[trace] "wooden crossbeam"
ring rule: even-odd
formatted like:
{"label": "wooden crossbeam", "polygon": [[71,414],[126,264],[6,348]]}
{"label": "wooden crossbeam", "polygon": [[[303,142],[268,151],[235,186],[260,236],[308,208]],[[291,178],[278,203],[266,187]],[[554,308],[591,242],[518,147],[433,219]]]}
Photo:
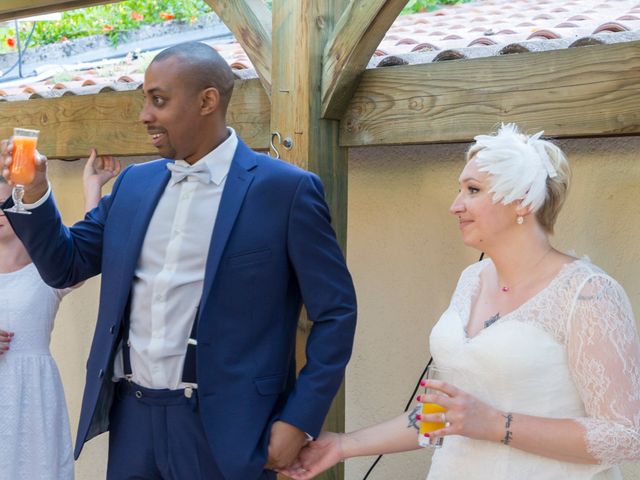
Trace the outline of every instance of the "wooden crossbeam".
{"label": "wooden crossbeam", "polygon": [[262,84],[269,97],[271,96],[272,39],[271,34],[272,15],[263,0],[206,0],[211,7],[233,34],[242,47],[254,66]]}
{"label": "wooden crossbeam", "polygon": [[56,12],[71,9],[93,6],[110,3],[115,3],[119,0],[2,0],[0,3],[0,21],[10,20],[11,19]]}
{"label": "wooden crossbeam", "polygon": [[341,146],[350,146],[460,142],[471,141],[475,135],[491,131],[501,122],[515,122],[528,131],[544,130],[547,135],[563,137],[640,134],[640,41],[624,43],[574,48],[546,52],[517,54],[470,60],[458,60],[419,65],[377,68],[366,71],[341,122]]}
{"label": "wooden crossbeam", "polygon": [[408,0],[352,0],[350,4],[339,20],[333,34],[324,51],[324,65],[322,75],[322,117],[327,118],[339,119],[343,114],[353,93],[356,90],[359,78],[378,45]]}
{"label": "wooden crossbeam", "polygon": [[[29,127],[41,130],[38,149],[51,158],[72,159],[86,157],[91,148],[96,147],[100,153],[120,156],[157,155],[157,150],[151,143],[144,127],[137,119],[143,102],[141,91],[137,91],[100,93],[95,95],[71,95],[53,98],[11,102],[0,102],[0,138],[6,138],[11,135],[13,127]],[[269,101],[259,80],[237,80],[228,112],[229,123],[253,149],[268,150],[270,109]]]}

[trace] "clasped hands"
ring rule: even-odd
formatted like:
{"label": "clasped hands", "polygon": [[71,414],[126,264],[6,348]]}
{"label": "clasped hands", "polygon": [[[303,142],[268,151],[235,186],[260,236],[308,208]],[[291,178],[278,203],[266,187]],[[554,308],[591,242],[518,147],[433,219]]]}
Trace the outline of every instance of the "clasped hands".
{"label": "clasped hands", "polygon": [[[302,448],[297,457],[289,466],[277,471],[295,480],[309,480],[346,458],[364,455],[373,455],[402,450],[418,448],[418,432],[411,426],[407,426],[406,415],[400,423],[387,422],[389,431],[383,431],[376,427],[371,427],[376,433],[372,434],[366,429],[350,434],[340,434],[329,432],[322,432],[318,438]],[[417,399],[419,403],[437,403],[446,409],[446,427],[431,433],[435,436],[459,435],[481,440],[500,441],[504,433],[504,419],[501,412],[455,386],[439,380],[423,381],[423,385],[438,393],[420,395]],[[420,421],[438,423],[442,422],[442,413],[421,415]],[[400,442],[406,442],[407,448],[400,447]],[[414,443],[407,435],[416,439]]]}

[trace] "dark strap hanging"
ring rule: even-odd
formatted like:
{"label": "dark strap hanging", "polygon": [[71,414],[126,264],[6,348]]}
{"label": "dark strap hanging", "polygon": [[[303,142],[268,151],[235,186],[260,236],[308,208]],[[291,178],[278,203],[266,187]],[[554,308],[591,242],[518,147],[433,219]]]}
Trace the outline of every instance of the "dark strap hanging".
{"label": "dark strap hanging", "polygon": [[[197,384],[196,363],[197,331],[199,308],[201,308],[197,306],[192,328],[188,339],[181,382],[183,383]],[[123,341],[122,345],[123,361],[123,370],[126,379],[131,381],[133,375],[130,358],[130,342],[129,338],[130,330],[130,314],[131,294],[125,310],[125,315],[123,325]]]}
{"label": "dark strap hanging", "polygon": [[197,384],[196,365],[197,332],[199,309],[199,305],[196,309],[195,317],[193,323],[192,329],[187,342],[187,348],[184,362],[182,378],[182,383],[190,383]]}
{"label": "dark strap hanging", "polygon": [[130,342],[129,338],[130,328],[130,321],[131,299],[132,294],[130,291],[125,310],[124,314],[123,327],[122,350],[123,358],[123,371],[126,379],[131,381],[132,375],[132,371],[130,359]]}

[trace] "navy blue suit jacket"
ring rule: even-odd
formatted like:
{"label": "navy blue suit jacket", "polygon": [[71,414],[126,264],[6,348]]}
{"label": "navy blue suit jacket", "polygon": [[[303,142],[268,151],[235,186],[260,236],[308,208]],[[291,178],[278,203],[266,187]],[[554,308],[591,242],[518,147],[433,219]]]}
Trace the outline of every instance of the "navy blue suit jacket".
{"label": "navy blue suit jacket", "polygon": [[[240,140],[228,174],[217,217],[207,259],[198,326],[197,369],[201,418],[214,456],[226,480],[250,480],[260,477],[266,460],[270,426],[278,418],[313,435],[317,435],[342,379],[351,352],[356,320],[356,304],[353,284],[334,234],[318,176],[251,150]],[[119,342],[125,309],[148,223],[170,177],[165,159],[125,168],[111,191],[84,219],[70,228],[64,227],[52,197],[29,215],[7,215],[29,252],[43,279],[54,288],[65,288],[102,273],[99,314],[87,367],[86,381],[75,451],[76,459],[85,441],[107,430],[114,389],[112,378],[114,355]],[[295,352],[297,322],[303,302],[313,323],[306,347],[307,363],[296,379]]]}

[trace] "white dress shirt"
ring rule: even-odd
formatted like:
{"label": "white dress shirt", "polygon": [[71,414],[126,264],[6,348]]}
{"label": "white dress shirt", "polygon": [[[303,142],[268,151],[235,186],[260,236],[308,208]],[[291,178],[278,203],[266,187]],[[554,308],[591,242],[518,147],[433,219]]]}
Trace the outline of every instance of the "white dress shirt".
{"label": "white dress shirt", "polygon": [[[167,388],[172,389],[185,388],[181,380],[188,339],[202,293],[207,256],[225,182],[238,142],[235,132],[229,128],[230,135],[223,143],[199,161],[206,163],[211,174],[211,183],[205,184],[190,176],[176,185],[169,181],[157,205],[149,224],[134,275],[130,317],[130,357],[133,376],[132,381],[144,387],[158,389]],[[121,347],[115,359],[114,378],[124,378]],[[175,163],[189,166],[186,162],[179,160]]]}

